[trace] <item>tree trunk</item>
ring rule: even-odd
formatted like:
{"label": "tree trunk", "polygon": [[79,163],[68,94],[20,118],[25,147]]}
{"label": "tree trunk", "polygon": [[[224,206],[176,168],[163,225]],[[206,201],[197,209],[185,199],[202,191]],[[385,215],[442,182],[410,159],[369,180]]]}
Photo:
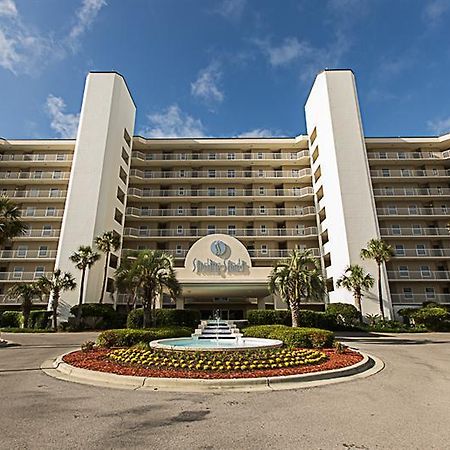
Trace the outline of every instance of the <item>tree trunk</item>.
{"label": "tree trunk", "polygon": [[363,320],[362,308],[361,295],[360,293],[355,293],[354,298],[355,296],[355,301],[357,309],[358,309],[360,322],[364,321]]}
{"label": "tree trunk", "polygon": [[290,301],[289,303],[290,305],[292,321],[292,327],[298,327],[298,323],[299,309],[300,309],[298,304],[294,301]]}
{"label": "tree trunk", "polygon": [[155,296],[152,296],[151,305],[152,306],[151,317],[152,327],[156,328],[156,301]]}
{"label": "tree trunk", "polygon": [[85,274],[86,270],[85,267],[82,271],[80,287],[79,300],[78,308],[77,313],[77,326],[80,326],[81,320],[82,309],[83,299],[84,290]]}
{"label": "tree trunk", "polygon": [[54,293],[53,294],[52,306],[53,316],[53,328],[56,333],[57,330],[57,313],[59,301],[58,295]]}
{"label": "tree trunk", "polygon": [[29,325],[30,309],[26,303],[26,301],[25,301],[22,307],[22,313],[24,321],[23,324],[23,328],[28,328]]}
{"label": "tree trunk", "polygon": [[385,319],[384,312],[383,302],[382,295],[382,290],[381,271],[381,264],[378,264],[378,288],[379,304],[380,312],[383,320]]}
{"label": "tree trunk", "polygon": [[108,252],[106,252],[105,257],[106,261],[105,259],[104,273],[102,285],[101,294],[99,302],[101,304],[103,303],[104,295],[107,279],[107,273],[109,262],[109,257],[110,253]]}

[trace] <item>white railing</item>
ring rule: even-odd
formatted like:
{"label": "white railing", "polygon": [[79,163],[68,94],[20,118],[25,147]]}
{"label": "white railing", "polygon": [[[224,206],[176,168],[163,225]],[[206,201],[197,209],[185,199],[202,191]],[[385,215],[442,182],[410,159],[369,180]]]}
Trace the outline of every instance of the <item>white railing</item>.
{"label": "white railing", "polygon": [[450,210],[446,206],[438,208],[404,208],[400,207],[390,208],[377,208],[377,215],[398,216],[403,216],[401,215],[409,216],[446,215],[450,215]]}
{"label": "white railing", "polygon": [[64,210],[60,209],[50,210],[46,209],[42,209],[38,208],[40,209],[22,209],[21,212],[21,216],[25,219],[29,217],[32,218],[48,218],[55,217],[59,218],[63,216]]}
{"label": "white railing", "polygon": [[305,188],[289,189],[267,189],[263,190],[255,189],[237,189],[233,188],[227,189],[217,189],[213,190],[203,189],[190,189],[186,188],[181,190],[170,189],[166,190],[162,189],[146,189],[128,188],[128,194],[139,197],[198,197],[202,196],[207,197],[218,197],[222,196],[227,197],[249,197],[253,196],[260,197],[281,196],[284,197],[291,196],[298,197],[312,195],[314,192],[312,187],[303,187]]}
{"label": "white railing", "polygon": [[409,169],[395,170],[390,169],[386,171],[380,170],[371,170],[370,172],[372,177],[380,177],[384,178],[395,177],[445,177],[450,176],[450,170],[442,170],[438,169],[434,170],[411,170]]}
{"label": "white railing", "polygon": [[1,194],[11,198],[37,198],[35,199],[44,198],[65,198],[68,191],[59,189],[57,190],[41,190],[35,189],[37,190],[10,190],[2,191]]}
{"label": "white railing", "polygon": [[395,249],[395,254],[394,256],[399,258],[406,257],[421,257],[425,258],[432,257],[450,257],[450,249],[438,248],[440,249],[432,249],[426,248],[422,249],[412,248],[406,248],[404,249]]}
{"label": "white railing", "polygon": [[315,207],[279,208],[266,208],[262,210],[258,208],[236,208],[232,209],[226,208],[216,208],[212,209],[204,208],[192,209],[194,208],[170,209],[158,209],[134,208],[130,207],[126,209],[126,214],[139,217],[166,217],[207,216],[211,217],[218,216],[226,217],[241,216],[302,216],[315,214]]}
{"label": "white railing", "polygon": [[424,271],[408,271],[389,271],[387,272],[389,280],[450,280],[450,271],[436,271],[432,270]]}
{"label": "white railing", "polygon": [[416,196],[446,196],[450,195],[450,188],[385,188],[379,189],[377,188],[373,190],[375,196],[409,196],[407,197]]}
{"label": "white railing", "polygon": [[428,159],[443,159],[443,152],[402,152],[394,152],[390,151],[382,152],[375,152],[369,151],[367,154],[369,160],[374,159],[389,160]]}
{"label": "white railing", "polygon": [[9,179],[14,180],[39,180],[41,179],[46,181],[51,180],[62,180],[60,181],[68,180],[71,172],[37,172],[39,173],[33,172],[0,172],[0,180],[5,180]]}
{"label": "white railing", "polygon": [[26,272],[17,271],[13,272],[0,272],[0,281],[33,281],[38,279],[43,276],[50,277],[52,274],[52,272]]}
{"label": "white railing", "polygon": [[450,303],[450,294],[435,293],[434,295],[418,294],[391,294],[392,304],[422,304],[423,302],[430,301],[442,303]]}
{"label": "white railing", "polygon": [[0,250],[0,259],[22,259],[43,258],[41,259],[50,258],[56,258],[56,250]]}
{"label": "white railing", "polygon": [[72,161],[74,155],[70,154],[50,154],[35,153],[31,154],[6,154],[0,155],[0,161],[22,161],[45,162]]}
{"label": "white railing", "polygon": [[264,230],[258,229],[253,229],[239,228],[232,230],[226,228],[204,229],[160,229],[134,228],[128,227],[124,229],[124,237],[131,237],[199,237],[217,233],[221,233],[239,237],[296,237],[313,236],[317,235],[317,227],[298,228],[285,228],[287,229],[268,228]]}
{"label": "white railing", "polygon": [[382,235],[387,236],[450,236],[450,231],[446,228],[418,228],[404,227],[402,228],[381,228],[380,231]]}
{"label": "white railing", "polygon": [[52,238],[57,237],[61,234],[59,229],[33,229],[29,228],[20,235],[12,239],[29,238]]}

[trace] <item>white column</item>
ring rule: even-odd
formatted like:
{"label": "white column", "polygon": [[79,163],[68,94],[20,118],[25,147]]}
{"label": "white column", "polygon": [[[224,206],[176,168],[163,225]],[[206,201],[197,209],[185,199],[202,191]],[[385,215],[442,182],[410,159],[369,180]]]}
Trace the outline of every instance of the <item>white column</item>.
{"label": "white column", "polygon": [[263,298],[257,298],[257,309],[260,310],[265,310],[265,299]]}
{"label": "white column", "polygon": [[[307,130],[310,139],[317,134],[310,146],[314,191],[318,197],[323,193],[322,199],[318,199],[319,214],[327,217],[321,221],[319,229],[324,241],[328,235],[328,242],[322,244],[323,256],[329,255],[331,263],[326,269],[326,275],[333,280],[335,290],[329,293],[330,302],[345,302],[355,304],[351,293],[345,289],[336,287],[336,281],[350,264],[359,264],[376,278],[377,274],[376,266],[373,262],[360,260],[360,251],[370,239],[380,237],[362,126],[354,76],[352,72],[347,70],[321,72],[316,78],[305,107]],[[379,313],[376,285],[363,299],[363,314]],[[391,311],[390,298],[388,285],[384,277],[383,289],[387,315]]]}
{"label": "white column", "polygon": [[180,298],[176,298],[176,309],[183,310],[184,308],[184,298],[182,297],[178,297]]}
{"label": "white column", "polygon": [[[128,183],[129,165],[131,161],[131,149],[125,138],[125,130],[132,138],[134,131],[134,125],[136,109],[123,77],[115,73],[91,73],[87,76],[74,155],[56,259],[55,267],[73,274],[77,281],[77,288],[73,291],[63,293],[60,317],[63,320],[68,317],[70,307],[78,302],[80,279],[80,273],[69,260],[69,255],[81,245],[90,245],[94,247],[94,238],[106,231],[114,230],[122,236],[126,205],[118,199],[118,188],[126,195]],[[98,302],[102,283],[104,260],[104,255],[87,274],[85,288],[85,302]],[[123,148],[129,157],[127,163],[122,157]],[[125,182],[119,177],[121,169],[126,175]],[[116,212],[122,215],[122,222],[116,221]],[[105,301],[109,300],[109,295],[105,295]],[[112,276],[112,269],[108,275]]]}

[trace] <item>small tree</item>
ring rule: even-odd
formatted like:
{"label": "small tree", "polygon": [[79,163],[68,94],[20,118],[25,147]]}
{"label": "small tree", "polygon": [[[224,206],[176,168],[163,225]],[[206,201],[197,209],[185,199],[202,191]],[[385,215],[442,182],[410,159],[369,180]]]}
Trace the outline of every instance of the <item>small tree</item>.
{"label": "small tree", "polygon": [[108,269],[110,257],[111,252],[117,250],[120,246],[120,236],[116,232],[112,231],[107,231],[102,234],[95,239],[96,248],[105,254],[105,258],[104,273],[101,292],[99,303],[103,303],[104,294],[106,286]]}
{"label": "small tree", "polygon": [[375,280],[369,273],[365,273],[363,268],[358,265],[351,265],[347,267],[344,275],[336,281],[338,287],[343,287],[353,293],[355,300],[356,306],[359,312],[360,320],[362,320],[362,303],[363,291],[371,288],[374,284]]}
{"label": "small tree", "polygon": [[17,236],[24,233],[27,228],[27,226],[21,222],[19,207],[11,200],[3,194],[0,198],[0,246],[7,240]]}
{"label": "small tree", "polygon": [[41,291],[51,296],[51,306],[53,314],[53,327],[56,332],[57,330],[57,312],[58,310],[60,297],[62,292],[75,289],[76,285],[75,279],[70,273],[66,272],[63,273],[59,268],[53,272],[51,277],[42,276],[37,283]]}
{"label": "small tree", "polygon": [[325,293],[325,284],[322,273],[317,260],[310,251],[302,251],[297,249],[292,251],[291,255],[287,258],[277,263],[269,275],[269,292],[280,295],[281,299],[289,305],[292,317],[292,326],[297,327],[300,308],[302,300],[307,299],[321,299]]}
{"label": "small tree", "polygon": [[378,291],[379,305],[381,316],[384,321],[385,317],[384,310],[382,295],[382,285],[381,270],[382,264],[387,262],[394,254],[393,248],[387,243],[380,239],[371,239],[367,244],[367,248],[361,249],[361,258],[366,259],[371,259],[375,261],[377,265],[378,273],[377,283],[378,285]]}
{"label": "small tree", "polygon": [[42,291],[37,283],[22,283],[20,284],[15,284],[9,288],[6,294],[7,298],[16,299],[21,301],[21,307],[23,318],[23,327],[28,329],[29,323],[29,319],[32,306],[33,299],[40,296],[42,293]]}
{"label": "small tree", "polygon": [[70,259],[81,272],[81,280],[80,285],[79,300],[77,312],[77,323],[79,324],[81,320],[81,316],[82,310],[81,305],[83,304],[84,288],[85,279],[86,271],[92,267],[100,258],[100,254],[92,250],[91,246],[80,246],[78,251],[72,253]]}

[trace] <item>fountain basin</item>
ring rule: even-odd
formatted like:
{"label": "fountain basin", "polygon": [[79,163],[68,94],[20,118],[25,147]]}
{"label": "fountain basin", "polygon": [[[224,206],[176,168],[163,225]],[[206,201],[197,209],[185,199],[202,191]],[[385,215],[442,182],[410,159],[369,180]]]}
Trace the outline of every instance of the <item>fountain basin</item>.
{"label": "fountain basin", "polygon": [[200,339],[190,337],[192,338],[175,338],[156,340],[150,342],[150,347],[156,349],[160,349],[176,351],[242,351],[256,349],[263,349],[280,347],[284,344],[282,341],[273,339],[253,338],[225,339]]}

